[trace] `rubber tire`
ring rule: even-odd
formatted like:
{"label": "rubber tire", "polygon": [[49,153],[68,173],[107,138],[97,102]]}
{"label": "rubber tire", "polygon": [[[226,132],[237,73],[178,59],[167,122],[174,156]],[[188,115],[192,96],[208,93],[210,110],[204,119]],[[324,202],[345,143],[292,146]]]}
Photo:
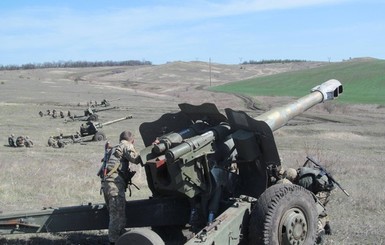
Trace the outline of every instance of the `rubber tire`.
{"label": "rubber tire", "polygon": [[102,141],[106,139],[106,137],[104,133],[99,131],[100,132],[96,132],[93,138],[93,141]]}
{"label": "rubber tire", "polygon": [[138,228],[129,231],[120,236],[116,242],[115,241],[115,245],[162,245],[166,244],[164,242],[159,235],[150,229],[146,228]]}
{"label": "rubber tire", "polygon": [[[316,207],[316,202],[312,194],[307,190],[300,186],[292,184],[276,184],[267,189],[260,197],[252,211],[249,226],[249,244],[280,245],[296,244],[301,245],[312,244],[316,244],[317,230],[318,215]],[[301,239],[290,242],[287,238],[289,233],[298,235],[297,225],[292,229],[286,226],[293,221],[293,216],[295,221],[300,217],[300,227]],[[284,233],[289,230],[288,234]]]}

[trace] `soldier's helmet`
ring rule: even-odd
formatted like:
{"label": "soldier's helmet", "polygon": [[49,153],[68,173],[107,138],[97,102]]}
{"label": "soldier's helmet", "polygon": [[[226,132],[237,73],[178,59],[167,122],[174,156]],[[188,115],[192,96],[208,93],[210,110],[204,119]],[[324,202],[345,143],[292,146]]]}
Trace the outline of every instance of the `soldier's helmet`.
{"label": "soldier's helmet", "polygon": [[296,170],[292,168],[289,168],[285,170],[284,174],[284,178],[285,178],[291,181],[292,182],[294,182],[296,180],[297,176],[298,175],[297,170]]}
{"label": "soldier's helmet", "polygon": [[126,130],[127,131],[124,131],[120,134],[119,141],[125,140],[131,142],[133,141],[133,135],[130,131]]}

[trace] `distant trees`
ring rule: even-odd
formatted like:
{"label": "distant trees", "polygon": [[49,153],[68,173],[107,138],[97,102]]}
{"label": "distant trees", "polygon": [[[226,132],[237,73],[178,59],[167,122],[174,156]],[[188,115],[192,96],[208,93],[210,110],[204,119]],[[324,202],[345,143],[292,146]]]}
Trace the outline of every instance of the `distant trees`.
{"label": "distant trees", "polygon": [[302,62],[306,62],[306,60],[290,59],[272,59],[270,60],[262,60],[258,61],[254,60],[246,61],[242,63],[243,65],[252,64],[264,64],[281,63],[291,63]]}
{"label": "distant trees", "polygon": [[53,62],[35,63],[31,63],[20,65],[0,65],[0,70],[23,70],[30,69],[53,68],[71,68],[94,67],[117,66],[129,66],[148,65],[152,65],[152,62],[148,61],[129,60],[125,61],[98,61],[94,62],[90,61],[63,61]]}

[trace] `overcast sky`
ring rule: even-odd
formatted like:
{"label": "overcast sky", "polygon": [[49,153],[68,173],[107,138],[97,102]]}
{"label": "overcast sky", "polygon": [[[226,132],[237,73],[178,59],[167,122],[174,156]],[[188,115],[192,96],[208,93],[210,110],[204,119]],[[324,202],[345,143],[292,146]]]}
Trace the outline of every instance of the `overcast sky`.
{"label": "overcast sky", "polygon": [[172,61],[211,61],[216,63],[235,64],[251,60],[274,59],[295,59],[321,61],[337,61],[358,57],[370,57],[385,59],[385,0],[379,0],[193,0],[189,1],[177,0],[66,0],[59,1],[45,0],[0,0],[0,65],[19,65],[29,63],[40,63],[58,61],[104,61],[143,60],[150,61],[154,64],[161,64]]}

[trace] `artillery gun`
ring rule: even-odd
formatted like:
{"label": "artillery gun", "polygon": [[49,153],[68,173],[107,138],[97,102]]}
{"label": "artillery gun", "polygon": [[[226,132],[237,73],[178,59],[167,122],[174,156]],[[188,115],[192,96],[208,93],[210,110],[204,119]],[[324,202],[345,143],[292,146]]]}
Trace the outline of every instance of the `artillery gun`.
{"label": "artillery gun", "polygon": [[77,133],[73,135],[65,135],[61,134],[58,136],[50,136],[50,137],[47,142],[49,147],[54,147],[63,148],[68,144],[81,143],[84,141],[79,133]]}
{"label": "artillery gun", "polygon": [[111,106],[111,102],[120,100],[120,98],[115,99],[109,100],[103,99],[100,104],[97,104],[95,101],[95,104],[92,104],[91,107],[107,107]]}
{"label": "artillery gun", "polygon": [[65,120],[65,122],[82,121],[98,121],[99,119],[98,113],[97,115],[96,112],[104,111],[109,110],[116,109],[119,107],[107,107],[107,106],[103,108],[98,108],[90,107],[86,110],[84,110],[84,115],[80,116],[74,115],[75,116],[70,116],[68,120]]}
{"label": "artillery gun", "polygon": [[95,115],[96,112],[104,111],[109,110],[115,109],[118,107],[111,107],[99,108],[95,108],[89,107],[88,109],[84,111],[84,116],[88,116]]}
{"label": "artillery gun", "polygon": [[[272,132],[283,126],[291,119],[319,103],[335,99],[343,92],[341,83],[336,80],[330,80],[312,89],[310,94],[301,98],[295,102],[267,112],[255,118],[248,116],[245,112],[225,109],[226,116],[220,113],[214,104],[207,103],[199,106],[180,104],[180,112],[165,114],[155,121],[142,123],[139,128],[145,147],[140,154],[146,172],[147,182],[153,196],[148,199],[130,201],[126,203],[126,228],[149,227],[153,229],[132,229],[122,235],[115,244],[168,244],[237,244],[315,244],[317,236],[317,224],[324,207],[313,193],[296,184],[279,184],[277,172],[281,166],[280,160]],[[51,232],[104,229],[108,228],[108,212],[105,205],[90,205],[66,207],[27,213],[0,214],[0,229],[5,233],[30,232]],[[193,236],[188,236],[188,223],[192,223],[192,219],[195,209],[199,209],[200,217],[205,223],[195,231]]]}
{"label": "artillery gun", "polygon": [[65,123],[69,122],[80,121],[98,121],[99,119],[99,115],[95,113],[94,112],[90,107],[89,109],[88,109],[84,111],[84,115],[80,116],[74,115],[75,116],[70,116],[68,120],[67,118],[65,121]]}
{"label": "artillery gun", "polygon": [[131,119],[133,117],[130,115],[128,116],[113,120],[102,123],[98,122],[89,121],[86,123],[81,125],[80,128],[80,136],[82,137],[83,141],[101,141],[106,139],[105,133],[99,129],[103,128],[105,126],[122,121],[127,119]]}
{"label": "artillery gun", "polygon": [[81,143],[88,141],[101,141],[106,139],[106,136],[104,132],[100,130],[102,128],[107,125],[119,122],[127,119],[131,119],[133,117],[130,115],[125,117],[124,117],[106,122],[102,123],[98,122],[88,121],[80,126],[80,131],[76,132],[75,134],[67,135],[60,134],[59,136],[51,136],[48,140],[48,146],[56,147],[61,148],[68,144]]}

